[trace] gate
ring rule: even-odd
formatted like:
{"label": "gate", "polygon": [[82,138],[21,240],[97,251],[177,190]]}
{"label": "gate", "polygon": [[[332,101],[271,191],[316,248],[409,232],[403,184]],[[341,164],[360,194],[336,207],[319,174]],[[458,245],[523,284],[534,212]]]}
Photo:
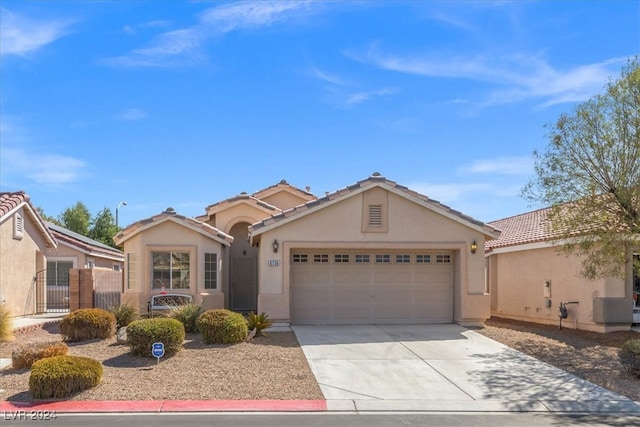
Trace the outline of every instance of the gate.
{"label": "gate", "polygon": [[36,313],[59,312],[65,312],[69,311],[69,275],[68,271],[54,270],[50,271],[46,269],[41,271],[37,272],[35,280],[36,288]]}

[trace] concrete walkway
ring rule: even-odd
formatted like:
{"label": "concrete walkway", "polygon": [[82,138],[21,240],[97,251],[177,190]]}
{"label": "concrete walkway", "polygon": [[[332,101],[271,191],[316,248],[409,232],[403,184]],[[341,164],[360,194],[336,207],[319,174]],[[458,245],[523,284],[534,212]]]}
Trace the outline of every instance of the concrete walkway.
{"label": "concrete walkway", "polygon": [[293,326],[294,330],[331,410],[381,411],[386,410],[475,411],[613,412],[640,412],[640,404],[512,349],[475,332],[456,325],[374,325],[352,326]]}

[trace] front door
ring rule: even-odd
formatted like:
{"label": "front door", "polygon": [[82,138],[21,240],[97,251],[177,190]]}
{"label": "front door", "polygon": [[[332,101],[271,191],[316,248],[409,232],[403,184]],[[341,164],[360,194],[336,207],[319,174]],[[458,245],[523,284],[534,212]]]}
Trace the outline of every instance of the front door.
{"label": "front door", "polygon": [[257,311],[257,248],[251,247],[248,237],[248,228],[250,223],[242,222],[234,225],[229,232],[234,238],[230,251],[231,264],[230,273],[230,293],[229,304],[231,310],[242,312]]}
{"label": "front door", "polygon": [[256,311],[257,307],[257,303],[256,298],[257,294],[256,289],[256,262],[255,258],[233,258],[231,273],[232,278],[231,283],[231,310],[241,312]]}

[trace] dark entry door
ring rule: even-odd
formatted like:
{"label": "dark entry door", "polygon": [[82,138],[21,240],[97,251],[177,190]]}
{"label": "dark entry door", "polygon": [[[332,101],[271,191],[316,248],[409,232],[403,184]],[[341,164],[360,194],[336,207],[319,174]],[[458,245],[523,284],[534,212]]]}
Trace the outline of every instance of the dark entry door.
{"label": "dark entry door", "polygon": [[231,287],[230,300],[231,310],[244,312],[253,311],[255,312],[257,308],[256,269],[256,258],[232,258],[231,281]]}

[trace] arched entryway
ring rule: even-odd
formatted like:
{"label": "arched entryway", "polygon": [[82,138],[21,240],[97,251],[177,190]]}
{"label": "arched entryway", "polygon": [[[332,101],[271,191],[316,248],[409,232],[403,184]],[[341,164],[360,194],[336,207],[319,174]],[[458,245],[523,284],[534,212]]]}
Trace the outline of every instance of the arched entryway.
{"label": "arched entryway", "polygon": [[230,248],[230,275],[229,304],[231,310],[240,312],[257,311],[257,264],[258,248],[251,247],[248,237],[248,228],[250,224],[247,222],[241,222],[236,224],[231,228],[230,233],[234,238]]}

